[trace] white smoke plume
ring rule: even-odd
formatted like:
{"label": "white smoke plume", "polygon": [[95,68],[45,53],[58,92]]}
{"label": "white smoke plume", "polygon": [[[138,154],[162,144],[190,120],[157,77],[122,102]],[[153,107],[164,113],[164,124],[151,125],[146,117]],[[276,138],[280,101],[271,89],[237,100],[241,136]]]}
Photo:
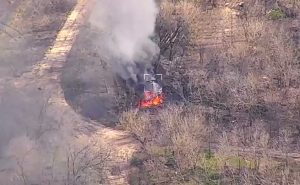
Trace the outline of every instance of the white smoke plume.
{"label": "white smoke plume", "polygon": [[114,71],[119,73],[122,77],[126,77],[126,75],[133,76],[135,72],[135,63],[148,63],[156,57],[159,51],[158,46],[151,40],[151,36],[153,36],[154,32],[156,17],[158,10],[154,0],[99,0],[96,5],[91,15],[90,20],[91,26],[96,27],[105,37],[98,41],[102,49],[106,51],[105,53],[109,59],[108,63],[112,67]]}

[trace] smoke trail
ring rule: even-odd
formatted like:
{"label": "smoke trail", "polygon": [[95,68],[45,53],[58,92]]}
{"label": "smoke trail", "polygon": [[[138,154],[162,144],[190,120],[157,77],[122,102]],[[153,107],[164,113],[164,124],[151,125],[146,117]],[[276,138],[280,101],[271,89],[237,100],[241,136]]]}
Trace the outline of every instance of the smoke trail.
{"label": "smoke trail", "polygon": [[102,37],[99,44],[107,52],[104,52],[109,60],[108,62],[112,69],[124,78],[132,78],[134,79],[137,72],[137,63],[146,65],[157,56],[159,50],[157,45],[149,37],[153,36],[157,12],[157,8],[154,0],[99,0],[92,13],[90,19],[91,26],[97,27],[106,38]]}

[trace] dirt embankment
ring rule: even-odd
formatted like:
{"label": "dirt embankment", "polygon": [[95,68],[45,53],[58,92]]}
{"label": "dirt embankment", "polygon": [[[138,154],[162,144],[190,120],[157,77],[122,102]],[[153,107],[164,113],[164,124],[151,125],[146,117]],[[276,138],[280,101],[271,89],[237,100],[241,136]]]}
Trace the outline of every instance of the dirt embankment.
{"label": "dirt embankment", "polygon": [[[11,82],[12,79],[18,78],[24,73],[32,68],[32,65],[36,63],[43,58],[45,52],[55,38],[57,33],[62,26],[69,12],[73,7],[76,0],[62,1],[60,3],[66,2],[67,8],[62,9],[58,8],[65,5],[61,4],[55,4],[55,0],[47,1],[34,1],[30,0],[20,1],[7,1],[1,0],[0,5],[1,9],[6,11],[1,11],[0,41],[0,98],[1,96],[0,102],[1,106],[0,110],[1,126],[1,134],[0,148],[4,147],[15,134],[18,133],[18,125],[23,125],[22,122],[27,122],[29,130],[33,130],[30,125],[33,125],[33,116],[30,112],[34,112],[35,108],[39,109],[38,100],[39,96],[32,95],[26,95],[26,90],[16,89]],[[28,114],[23,117],[22,107],[25,102],[29,102],[27,96],[31,98],[34,96],[36,101],[33,101],[29,104],[34,104],[27,108]],[[36,94],[35,90],[31,88],[30,92]],[[17,117],[22,117],[21,121],[16,121]]]}
{"label": "dirt embankment", "polygon": [[0,26],[0,41],[1,39],[0,48],[1,49],[0,58],[1,62],[0,67],[0,78],[11,78],[20,76],[24,72],[29,70],[31,66],[43,57],[43,54],[53,41],[58,31],[62,26],[68,13],[72,8],[76,1],[72,0],[59,1],[55,0],[45,1],[34,1],[30,0],[20,1],[7,1],[1,0],[0,5],[1,9],[5,9],[7,11],[1,11],[0,18],[1,25]]}
{"label": "dirt embankment", "polygon": [[[25,166],[27,171],[27,175],[35,179],[39,176],[34,173],[41,170],[35,164],[46,162],[49,157],[46,153],[53,151],[50,146],[53,141],[57,139],[57,132],[54,131],[57,124],[45,114],[47,105],[48,95],[41,92],[36,85],[29,85],[25,87],[16,86],[13,82],[24,74],[32,69],[33,65],[43,58],[45,52],[52,43],[66,19],[69,12],[77,1],[68,1],[68,8],[60,9],[61,5],[55,3],[62,3],[67,1],[39,1],[26,0],[22,1],[11,1],[12,4],[7,3],[8,1],[0,1],[0,5],[1,9],[6,11],[1,11],[0,42],[0,116],[1,123],[0,128],[0,184],[22,184],[22,180],[19,177],[19,169],[18,165]],[[46,129],[50,132],[44,134]],[[28,151],[33,152],[27,156]],[[32,83],[32,78],[27,80]],[[23,162],[16,164],[18,160]],[[36,151],[44,151],[41,153]]]}

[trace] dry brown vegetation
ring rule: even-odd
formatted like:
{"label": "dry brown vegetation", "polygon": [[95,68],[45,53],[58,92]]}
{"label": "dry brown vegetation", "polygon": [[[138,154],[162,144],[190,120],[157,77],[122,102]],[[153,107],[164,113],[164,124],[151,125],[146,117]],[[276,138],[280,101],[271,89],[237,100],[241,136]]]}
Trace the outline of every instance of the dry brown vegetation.
{"label": "dry brown vegetation", "polygon": [[[51,161],[47,163],[40,161],[34,163],[30,163],[30,158],[36,157],[36,160],[42,157],[38,156],[42,154],[35,150],[35,147],[27,151],[22,155],[18,156],[12,156],[16,161],[16,167],[14,179],[14,184],[26,185],[29,184],[45,184],[68,185],[82,185],[103,184],[107,183],[107,176],[108,162],[110,157],[110,153],[105,149],[100,147],[99,143],[91,143],[80,147],[70,146],[65,151],[60,148],[56,148],[56,150],[51,152],[48,160]],[[5,183],[5,180],[0,182]]]}
{"label": "dry brown vegetation", "polygon": [[130,111],[125,112],[120,122],[122,127],[132,132],[140,141],[144,147],[143,152],[135,156],[131,161],[132,165],[137,167],[140,171],[134,171],[131,178],[131,184],[273,184],[299,184],[299,154],[295,153],[290,153],[289,147],[290,141],[290,131],[286,130],[282,130],[276,140],[276,148],[271,145],[272,140],[264,127],[263,122],[257,120],[251,127],[245,128],[237,125],[233,129],[225,131],[220,131],[218,126],[205,118],[206,109],[198,106],[169,106],[160,111],[155,116],[148,112],[138,113]]}
{"label": "dry brown vegetation", "polygon": [[157,40],[161,49],[160,61],[156,65],[158,71],[165,74],[166,86],[176,90],[172,93],[179,94],[184,105],[167,107],[157,111],[154,115],[147,113],[125,112],[120,124],[139,138],[144,145],[144,153],[132,161],[138,165],[141,171],[132,184],[300,184],[299,177],[300,167],[299,162],[300,110],[300,75],[299,18],[300,6],[299,1],[276,0],[272,1],[190,1],[184,0],[180,1],[160,0],[160,11],[157,22]]}
{"label": "dry brown vegetation", "polygon": [[[58,30],[61,28],[66,18],[66,16],[73,7],[76,2],[75,0],[52,0],[48,1],[34,0],[17,0],[13,1],[12,0],[10,5],[4,8],[5,11],[0,13],[6,15],[0,21],[0,38],[1,42],[0,45],[1,51],[0,56],[1,64],[1,77],[6,78],[10,78],[13,76],[18,76],[30,68],[30,66],[42,58],[46,50],[54,40]],[[0,1],[1,6],[6,3]]]}
{"label": "dry brown vegetation", "polygon": [[59,29],[62,23],[65,19],[65,14],[69,12],[72,8],[76,2],[75,0],[63,0],[65,1],[57,0],[44,1],[36,0],[31,0],[21,1],[17,0],[15,1],[11,1],[10,6],[8,11],[12,11],[11,15],[7,18],[9,18],[8,22],[2,21],[1,24],[1,32],[12,37],[25,37],[33,32],[35,33],[44,32],[48,31],[49,32],[54,29]]}

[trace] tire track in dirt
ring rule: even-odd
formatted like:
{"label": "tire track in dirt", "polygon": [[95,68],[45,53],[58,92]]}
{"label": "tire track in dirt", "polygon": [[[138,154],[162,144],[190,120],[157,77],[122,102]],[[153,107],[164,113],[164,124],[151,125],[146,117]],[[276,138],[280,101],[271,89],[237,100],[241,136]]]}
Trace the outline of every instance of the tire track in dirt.
{"label": "tire track in dirt", "polygon": [[[115,185],[124,185],[128,184],[127,179],[127,175],[130,165],[129,160],[132,156],[140,147],[138,141],[134,140],[129,133],[105,127],[91,121],[87,121],[81,116],[75,113],[73,109],[69,106],[65,100],[63,91],[60,84],[61,79],[60,79],[63,66],[79,32],[80,25],[86,20],[89,8],[93,4],[93,0],[79,0],[73,11],[69,14],[68,18],[63,27],[58,33],[54,42],[45,54],[44,58],[33,67],[32,71],[23,74],[20,78],[11,81],[15,87],[20,88],[34,84],[51,96],[50,97],[48,103],[51,104],[51,109],[56,111],[52,113],[53,119],[61,120],[62,124],[67,125],[77,130],[73,141],[76,142],[87,144],[91,142],[99,141],[99,143],[103,143],[106,148],[111,151],[111,159],[108,170],[109,183]],[[91,127],[93,127],[91,132],[83,133]]]}

